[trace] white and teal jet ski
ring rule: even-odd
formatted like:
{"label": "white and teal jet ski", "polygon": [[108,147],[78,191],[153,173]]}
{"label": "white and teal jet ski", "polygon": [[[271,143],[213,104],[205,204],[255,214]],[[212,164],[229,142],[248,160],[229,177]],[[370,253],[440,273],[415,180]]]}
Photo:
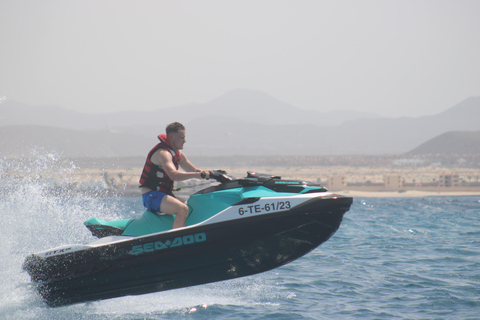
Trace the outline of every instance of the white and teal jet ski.
{"label": "white and teal jet ski", "polygon": [[30,255],[26,258],[23,267],[29,274],[43,300],[50,306],[59,306],[82,302],[155,292],[231,279],[260,273],[286,264],[308,253],[330,238],[339,227],[345,213],[350,209],[352,198],[333,194],[321,186],[298,180],[283,180],[279,177],[249,172],[246,178],[236,179],[219,170],[212,177],[220,183],[191,195],[187,203],[191,211],[184,228],[172,229],[173,217],[146,211],[141,218],[106,222],[99,219],[93,218],[85,222],[86,227],[99,239],[87,244],[66,245]]}

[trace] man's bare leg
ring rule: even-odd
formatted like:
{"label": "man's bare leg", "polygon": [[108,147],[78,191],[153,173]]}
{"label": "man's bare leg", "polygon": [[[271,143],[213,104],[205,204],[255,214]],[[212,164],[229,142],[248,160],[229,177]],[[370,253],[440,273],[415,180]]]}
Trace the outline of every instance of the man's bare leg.
{"label": "man's bare leg", "polygon": [[183,227],[188,216],[188,206],[183,203],[179,200],[171,196],[167,195],[162,200],[160,207],[160,211],[166,214],[175,215],[175,217],[173,225],[173,229]]}

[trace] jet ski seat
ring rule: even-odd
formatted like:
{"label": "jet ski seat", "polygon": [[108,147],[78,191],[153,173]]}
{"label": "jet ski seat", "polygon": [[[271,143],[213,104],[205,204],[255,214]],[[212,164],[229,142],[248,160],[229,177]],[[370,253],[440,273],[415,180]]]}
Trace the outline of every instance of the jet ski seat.
{"label": "jet ski seat", "polygon": [[117,235],[122,235],[125,229],[134,219],[130,219],[110,221],[106,221],[102,219],[95,218],[91,218],[83,223],[92,234],[94,236],[100,238],[108,236]]}
{"label": "jet ski seat", "polygon": [[140,218],[134,219],[126,227],[122,235],[129,236],[137,236],[160,232],[172,229],[173,227],[174,215],[160,215],[153,212],[146,210]]}
{"label": "jet ski seat", "polygon": [[106,221],[102,219],[92,218],[84,222],[84,225],[91,231],[92,235],[100,238],[115,235],[134,236],[138,236],[172,229],[174,217],[171,215],[159,215],[148,210],[139,218],[110,221]]}

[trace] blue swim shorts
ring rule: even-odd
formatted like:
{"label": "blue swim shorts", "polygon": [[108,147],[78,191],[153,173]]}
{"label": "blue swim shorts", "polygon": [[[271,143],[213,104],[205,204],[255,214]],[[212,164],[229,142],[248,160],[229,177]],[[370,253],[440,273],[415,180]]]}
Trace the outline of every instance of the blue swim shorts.
{"label": "blue swim shorts", "polygon": [[149,210],[153,212],[161,212],[160,207],[162,200],[168,194],[158,191],[152,191],[145,193],[142,195],[143,201],[144,206]]}

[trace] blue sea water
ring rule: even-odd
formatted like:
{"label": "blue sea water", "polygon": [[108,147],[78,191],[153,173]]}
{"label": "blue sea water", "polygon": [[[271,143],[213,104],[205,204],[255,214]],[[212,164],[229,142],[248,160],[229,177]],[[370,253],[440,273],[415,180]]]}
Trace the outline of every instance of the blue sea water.
{"label": "blue sea water", "polygon": [[292,263],[266,273],[234,280],[138,296],[120,298],[50,309],[34,293],[28,276],[20,267],[28,254],[64,244],[88,242],[94,240],[82,222],[93,216],[108,219],[124,218],[139,215],[143,212],[140,197],[115,197],[68,195],[57,195],[46,192],[43,184],[36,181],[18,181],[0,193],[0,254],[2,267],[0,271],[0,318],[5,319],[331,319],[478,319],[480,314],[480,197],[369,198],[356,198],[337,233],[328,241],[312,252]]}

